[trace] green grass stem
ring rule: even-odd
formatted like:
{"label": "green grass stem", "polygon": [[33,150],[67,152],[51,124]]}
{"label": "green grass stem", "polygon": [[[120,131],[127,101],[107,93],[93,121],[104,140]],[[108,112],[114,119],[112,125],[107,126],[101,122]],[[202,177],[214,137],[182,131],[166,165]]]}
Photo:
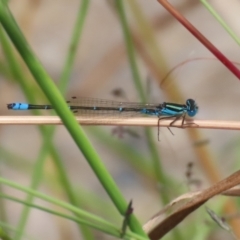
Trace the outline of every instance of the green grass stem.
{"label": "green grass stem", "polygon": [[[117,208],[123,216],[127,207],[127,203],[123,197],[120,191],[105,167],[102,162],[100,158],[90,143],[82,129],[78,124],[75,119],[72,113],[69,109],[65,101],[62,97],[60,93],[57,89],[55,85],[39,61],[35,56],[26,41],[24,37],[4,2],[0,0],[0,20],[2,25],[10,38],[32,74],[43,91],[48,98],[50,102],[56,110],[70,134],[92,168],[101,183]],[[141,235],[146,236],[141,226],[133,214],[130,218],[130,222],[129,226],[132,231]]]}
{"label": "green grass stem", "polygon": [[[31,195],[68,210],[76,213],[75,215],[79,218],[71,216],[64,213],[58,212],[41,206],[30,203],[27,202],[11,196],[3,194],[0,194],[0,197],[26,205],[30,206],[55,215],[71,220],[80,224],[88,225],[88,226],[102,231],[117,237],[120,235],[120,231],[117,227],[101,218],[71,205],[67,203],[54,198],[48,196],[44,194],[31,189],[12,182],[8,180],[1,178],[0,177],[0,182],[6,185],[19,190],[25,192],[29,193]],[[125,239],[130,239],[130,237],[134,237],[137,239],[147,239],[130,232],[129,231],[127,235],[126,233],[127,238]]]}
{"label": "green grass stem", "polygon": [[[116,1],[116,4],[124,36],[129,61],[132,72],[134,82],[139,95],[142,102],[146,102],[147,99],[146,99],[143,86],[142,87],[139,71],[137,65],[136,56],[132,39],[130,32],[130,29],[128,25],[124,9],[123,2],[121,1]],[[157,182],[163,185],[167,184],[165,174],[161,165],[160,157],[157,150],[154,140],[154,137],[150,129],[151,128],[145,128],[145,133],[147,140],[148,146],[150,150],[151,157],[156,176]],[[164,196],[161,192],[160,196],[163,203],[166,204],[169,202],[169,198],[165,193]]]}
{"label": "green grass stem", "polygon": [[[31,80],[26,79],[20,65],[17,60],[11,46],[2,29],[0,27],[0,38],[6,58],[12,72],[14,79],[17,79],[25,95],[29,102],[36,102],[36,97],[31,87],[28,83]],[[46,145],[41,149],[39,154],[42,155],[41,151],[47,147],[48,147],[52,156],[54,156],[52,159],[58,167],[62,166],[60,170],[58,168],[59,174],[64,181],[62,185],[71,203],[77,207],[78,203],[75,198],[70,182],[68,179],[67,174],[63,166],[61,158],[56,154],[56,150],[52,143],[49,139],[53,139],[52,138],[54,131],[54,127],[44,126],[39,127],[41,133],[43,137],[43,142],[47,142],[48,144],[46,147]],[[19,240],[21,238],[21,234],[19,234],[24,232],[25,226],[27,222],[27,215],[29,214],[29,210],[27,206],[23,208],[22,213],[20,217],[19,224],[17,231],[16,231],[18,235],[16,236]],[[44,166],[42,156],[39,156],[34,168],[31,181],[31,187],[35,186],[35,190],[39,185],[35,183],[38,181],[34,179],[39,175],[34,173],[37,172],[40,174],[40,170],[39,166]],[[86,232],[83,227],[79,226],[80,230],[84,236]],[[28,195],[26,200],[27,201],[34,200]],[[38,115],[40,113],[37,109],[33,112]],[[90,234],[87,234],[86,239],[90,239]]]}
{"label": "green grass stem", "polygon": [[69,82],[75,58],[77,53],[77,49],[79,44],[79,41],[82,35],[84,24],[88,10],[89,6],[90,0],[83,0],[80,5],[76,21],[71,40],[69,47],[68,54],[66,58],[62,73],[61,74],[60,79],[59,88],[62,93],[64,93],[67,87],[68,82]]}
{"label": "green grass stem", "polygon": [[207,0],[201,0],[202,3],[207,9],[215,18],[222,26],[235,41],[239,46],[240,44],[240,40],[239,38],[235,33],[230,27],[221,17],[208,2]]}

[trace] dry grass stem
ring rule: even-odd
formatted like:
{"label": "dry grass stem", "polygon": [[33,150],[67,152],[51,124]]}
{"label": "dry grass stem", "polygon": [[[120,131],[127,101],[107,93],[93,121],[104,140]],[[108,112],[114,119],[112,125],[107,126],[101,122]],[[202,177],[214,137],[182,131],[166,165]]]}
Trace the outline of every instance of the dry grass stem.
{"label": "dry grass stem", "polygon": [[[120,119],[110,117],[94,116],[90,117],[80,116],[76,116],[76,120],[82,125],[104,125],[135,126],[158,126],[158,118],[149,117],[129,118],[118,118]],[[0,125],[62,125],[61,119],[57,116],[0,116]],[[240,121],[233,121],[199,120],[185,120],[184,128],[196,128],[217,129],[240,130]],[[169,127],[173,119],[164,120],[164,119],[160,121],[160,127]],[[172,127],[181,127],[182,123],[182,119],[176,121]]]}

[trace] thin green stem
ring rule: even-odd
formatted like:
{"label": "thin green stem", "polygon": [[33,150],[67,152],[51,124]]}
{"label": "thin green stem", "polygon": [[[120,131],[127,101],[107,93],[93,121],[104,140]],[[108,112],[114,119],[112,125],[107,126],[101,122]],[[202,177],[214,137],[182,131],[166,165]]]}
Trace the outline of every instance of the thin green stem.
{"label": "thin green stem", "polygon": [[[7,222],[7,218],[6,207],[5,201],[2,199],[0,199],[0,217],[1,221],[6,222]],[[8,236],[8,234],[7,229],[3,227],[3,229],[1,226],[0,230],[1,234],[0,232],[0,238],[1,240],[2,235],[3,234],[7,236]],[[1,183],[0,185],[0,193],[4,192],[3,191],[3,187]]]}
{"label": "thin green stem", "polygon": [[[69,109],[65,101],[51,79],[39,61],[35,56],[26,41],[23,35],[17,26],[16,23],[6,5],[0,0],[0,20],[2,25],[20,54],[25,62],[30,71],[49,100],[55,109],[75,142],[83,154],[98,178],[120,213],[124,215],[126,209],[128,204],[127,203],[117,186],[105,167],[95,150],[90,143],[82,129],[78,124],[74,117],[73,113]],[[146,235],[141,226],[133,214],[130,218],[130,222],[129,226],[132,231],[146,237]]]}
{"label": "thin green stem", "polygon": [[[61,93],[65,93],[70,77],[73,67],[77,52],[77,48],[79,44],[80,38],[81,38],[85,21],[89,7],[90,0],[83,0],[79,6],[78,15],[77,13],[77,18],[71,39],[70,44],[65,62],[62,73],[61,73],[59,85],[59,89]],[[65,187],[65,191],[66,191],[70,201],[74,206],[81,205],[79,200],[78,201],[71,186],[70,182],[66,174],[65,169],[62,163],[59,155],[54,148],[51,148],[51,153],[53,157],[54,155],[54,159],[58,159],[59,160],[54,162],[59,172],[60,179],[62,183]],[[84,239],[94,239],[94,237],[90,229],[80,225],[82,235],[83,235]]]}
{"label": "thin green stem", "polygon": [[1,240],[10,240],[13,239],[9,237],[9,236],[1,226],[0,228],[0,236]]}
{"label": "thin green stem", "polygon": [[[16,232],[17,230],[15,228],[8,224],[4,222],[0,221],[0,226],[4,228],[5,229],[6,229],[10,232]],[[33,240],[33,237],[28,236],[30,235],[24,234],[24,236],[26,239]]]}
{"label": "thin green stem", "polygon": [[[152,53],[156,53],[156,49],[154,47],[156,44],[156,40],[153,34],[152,33],[151,27],[148,22],[137,2],[134,0],[128,1],[128,5],[129,4],[141,32],[147,40],[146,42],[149,43],[149,48]],[[166,186],[168,183],[162,166],[161,163],[157,148],[155,146],[154,137],[151,131],[146,130],[145,133],[147,137],[148,141],[148,146],[150,150],[152,158],[153,167],[158,185],[161,185]],[[170,200],[167,194],[159,191],[161,200],[164,204],[168,204]]]}
{"label": "thin green stem", "polygon": [[146,98],[144,90],[141,83],[141,79],[137,65],[136,60],[134,46],[131,36],[126,17],[123,4],[123,1],[115,0],[115,2],[119,16],[123,32],[125,41],[125,45],[127,49],[127,53],[132,73],[133,79],[135,85],[139,95],[142,102],[146,102]]}
{"label": "thin green stem", "polygon": [[78,44],[82,34],[83,30],[84,23],[85,21],[89,6],[90,0],[83,0],[80,5],[77,18],[73,32],[72,38],[71,41],[66,59],[60,79],[59,88],[62,93],[64,93],[67,87],[68,81],[69,81],[73,66],[75,58],[76,57]]}
{"label": "thin green stem", "polygon": [[[91,227],[106,233],[116,236],[118,236],[117,231],[111,231],[113,230],[108,227],[110,226],[103,226],[102,224],[98,223],[97,224],[92,221],[87,220],[82,218],[77,218],[66,214],[49,209],[32,203],[31,202],[27,202],[14,197],[2,194],[0,194],[0,197],[3,198],[19,203],[20,203],[25,206],[27,206],[32,209],[33,208],[35,208],[48,213],[64,218],[75,222],[79,224],[83,224]],[[20,232],[16,231],[16,235],[21,234]],[[29,195],[32,196],[34,195]]]}
{"label": "thin green stem", "polygon": [[[32,175],[30,188],[34,190],[36,190],[38,187],[42,179],[43,171],[44,166],[47,155],[48,155],[51,138],[49,138],[49,135],[53,133],[49,131],[48,130],[46,135],[45,133],[44,139],[44,143],[41,148],[39,156],[34,167],[34,169]],[[28,194],[25,200],[26,204],[23,208],[18,225],[16,234],[14,238],[16,240],[17,240],[21,239],[24,233],[26,225],[28,220],[29,214],[32,209],[27,206],[32,203],[34,199],[34,195]]]}
{"label": "thin green stem", "polygon": [[[62,184],[68,196],[70,201],[73,205],[78,206],[79,202],[74,196],[74,192],[72,188],[64,167],[63,168],[62,162],[50,140],[53,136],[54,132],[54,127],[40,127],[41,133],[42,131],[44,145],[40,151],[40,155],[33,171],[32,179],[31,184],[32,188],[37,189],[40,182],[35,178],[40,177],[43,170],[44,162],[42,151],[47,153],[49,148],[56,166],[62,168],[58,169],[61,180],[65,179]],[[76,46],[78,42],[85,17],[86,15],[87,7],[89,0],[83,2],[80,6],[78,14],[77,23],[74,29],[73,35],[72,46],[69,50],[67,60],[64,67],[65,71],[63,73],[65,77],[61,77],[60,84],[66,88],[66,80],[68,80],[67,73],[70,73],[73,65],[75,54]],[[27,83],[19,65],[17,61],[9,43],[1,31],[1,40],[3,44],[6,55],[10,66],[13,71],[14,78],[19,80],[21,86],[29,102],[35,102],[35,96]],[[19,227],[17,233],[17,239],[20,239],[23,232],[25,227],[30,209],[26,205],[23,209],[19,222]],[[85,239],[93,239],[93,236],[89,230],[85,227],[79,226],[81,232]],[[29,196],[28,195],[26,201],[33,201],[33,197]],[[63,87],[61,91],[64,91]],[[37,112],[34,113],[37,114]]]}
{"label": "thin green stem", "polygon": [[[0,28],[0,38],[6,58],[10,67],[12,71],[13,77],[19,81],[21,87],[25,94],[25,95],[29,102],[35,102],[35,95],[25,78],[25,77],[9,43],[5,35]],[[39,151],[42,156],[41,150],[45,149],[44,152],[48,150],[44,147],[47,147],[48,146],[52,154],[54,154],[53,160],[56,166],[62,166],[62,161],[59,156],[55,159],[56,155],[57,157],[56,150],[51,141],[54,131],[53,127],[40,126],[40,131],[43,137],[43,142],[47,142],[49,144],[46,146],[46,145]],[[61,169],[57,169],[62,177],[61,179],[65,179],[62,185],[67,193],[70,201],[73,205],[78,206],[78,201],[74,200],[74,193],[71,186],[70,182],[68,178],[63,166]],[[17,231],[17,236],[19,240],[21,238],[21,234],[18,233],[24,233],[24,229],[27,222],[27,216],[29,212],[27,206],[23,208],[22,214],[21,214]],[[44,170],[43,169],[44,162],[43,164],[44,159],[40,156],[37,161],[34,168],[31,182],[32,182],[31,186],[37,190],[38,184],[36,184],[37,180],[35,179],[37,176],[36,172],[40,174],[40,170]],[[79,225],[80,230],[83,234],[87,231],[80,226]],[[34,200],[30,197],[28,195],[26,201]],[[40,112],[35,110],[35,114],[38,114]],[[41,166],[41,168],[38,167]]]}
{"label": "thin green stem", "polygon": [[[78,208],[74,207],[72,207],[72,205],[48,196],[41,193],[33,190],[29,188],[23,187],[22,186],[2,178],[0,178],[0,182],[14,188],[28,193],[29,195],[34,196],[64,208],[73,212],[75,212],[75,215],[78,216],[77,218],[66,214],[65,213],[57,212],[47,208],[27,202],[11,196],[3,194],[0,194],[0,197],[26,205],[32,208],[36,208],[49,213],[68,219],[78,223],[79,224],[83,224],[96,229],[101,230],[101,231],[112,235],[117,237],[121,234],[117,227],[110,223],[97,216],[96,216]],[[134,237],[137,239],[147,239],[132,233],[128,232],[125,236],[129,236],[125,239],[129,239],[130,237]],[[17,231],[16,229],[16,233],[17,235]]]}
{"label": "thin green stem", "polygon": [[[98,223],[105,224],[112,226],[111,224],[104,220],[100,218],[72,205],[66,202],[60,201],[62,200],[56,199],[54,198],[37,191],[27,187],[25,187],[21,185],[16,183],[0,177],[0,182],[6,185],[16,189],[32,195],[43,200],[61,207],[65,209],[70,211],[75,212],[80,216],[85,219],[91,221],[97,221]],[[25,203],[26,204],[30,204],[28,203],[24,201]]]}
{"label": "thin green stem", "polygon": [[[126,44],[129,61],[131,68],[135,85],[138,91],[140,97],[143,102],[145,101],[146,103],[146,98],[144,92],[140,79],[140,76],[136,61],[136,59],[134,51],[134,47],[130,32],[129,26],[128,26],[124,10],[123,3],[122,1],[118,1],[116,0],[116,4],[120,18],[120,22],[121,22],[125,40],[125,44]],[[151,132],[150,128],[146,128],[145,133],[150,151],[154,169],[157,181],[163,185],[166,185],[167,183],[164,172],[160,163],[160,157],[154,142],[154,138]],[[164,195],[160,194],[163,203],[166,204],[169,202],[169,199],[165,193]]]}
{"label": "thin green stem", "polygon": [[[128,57],[132,72],[134,82],[137,90],[142,101],[142,102],[146,102],[146,97],[140,80],[140,76],[136,61],[136,60],[132,38],[130,33],[130,29],[127,22],[123,4],[123,2],[121,1],[116,0],[115,2],[116,4],[120,19],[124,35],[125,41],[125,43],[127,50]],[[166,176],[163,169],[158,151],[154,142],[154,138],[150,128],[145,128],[145,133],[147,140],[148,145],[150,152],[153,165],[154,172],[157,180],[158,185],[166,186],[168,183]],[[167,204],[170,200],[167,193],[164,191],[159,191],[161,200],[163,204]],[[174,231],[174,235],[177,239],[181,239],[181,235],[178,231]]]}
{"label": "thin green stem", "polygon": [[[148,142],[148,146],[150,150],[152,157],[153,169],[155,173],[156,181],[157,179],[157,184],[159,188],[162,186],[166,186],[168,182],[164,172],[160,161],[159,160],[159,155],[157,149],[156,149],[152,134],[152,132],[148,131],[146,131],[147,139],[151,140],[149,141]],[[168,204],[170,202],[170,198],[169,197],[166,193],[165,191],[159,191],[161,199],[164,205]],[[149,135],[150,133],[150,137]]]}
{"label": "thin green stem", "polygon": [[[30,102],[34,102],[35,96],[31,93],[33,93],[28,85],[22,70],[16,58],[10,45],[8,40],[2,30],[2,28],[0,28],[0,38],[6,58],[10,67],[11,68],[13,77],[18,80],[27,98]],[[40,151],[40,155],[35,165],[35,167],[33,173],[31,182],[31,186],[33,189],[37,189],[39,183],[41,178],[43,165],[44,165],[44,160],[47,153],[46,145],[44,145],[43,153],[42,151]],[[25,206],[22,211],[19,222],[18,223],[17,229],[15,237],[17,239],[21,239],[26,225],[30,209],[29,208]],[[44,137],[47,132],[47,128],[45,127],[40,127],[43,137]],[[27,196],[25,201],[29,202],[33,201],[33,197],[31,196]],[[49,139],[47,138],[44,139],[49,143],[47,144],[51,144],[51,142],[47,140]]]}
{"label": "thin green stem", "polygon": [[202,3],[207,9],[216,19],[229,34],[235,41],[239,46],[240,44],[240,40],[233,30],[229,27],[229,26],[214,9],[208,2],[207,0],[200,0]]}

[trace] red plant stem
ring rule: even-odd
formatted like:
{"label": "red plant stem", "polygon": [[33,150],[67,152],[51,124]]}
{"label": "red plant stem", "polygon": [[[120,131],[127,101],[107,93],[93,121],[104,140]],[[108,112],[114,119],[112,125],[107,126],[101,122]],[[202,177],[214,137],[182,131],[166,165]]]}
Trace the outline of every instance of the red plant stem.
{"label": "red plant stem", "polygon": [[171,14],[196,37],[199,41],[215,55],[240,81],[240,73],[239,69],[220,52],[213,44],[196,29],[187,19],[183,17],[183,15],[179,12],[166,0],[156,0]]}

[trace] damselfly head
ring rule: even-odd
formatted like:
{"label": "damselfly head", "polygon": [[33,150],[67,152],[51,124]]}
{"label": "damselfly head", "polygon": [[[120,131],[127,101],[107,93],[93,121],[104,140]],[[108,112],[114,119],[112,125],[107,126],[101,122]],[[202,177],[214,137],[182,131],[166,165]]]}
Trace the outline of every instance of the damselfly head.
{"label": "damselfly head", "polygon": [[187,99],[186,104],[187,108],[187,112],[190,117],[192,117],[196,115],[198,111],[198,107],[195,101],[196,100],[191,99]]}

